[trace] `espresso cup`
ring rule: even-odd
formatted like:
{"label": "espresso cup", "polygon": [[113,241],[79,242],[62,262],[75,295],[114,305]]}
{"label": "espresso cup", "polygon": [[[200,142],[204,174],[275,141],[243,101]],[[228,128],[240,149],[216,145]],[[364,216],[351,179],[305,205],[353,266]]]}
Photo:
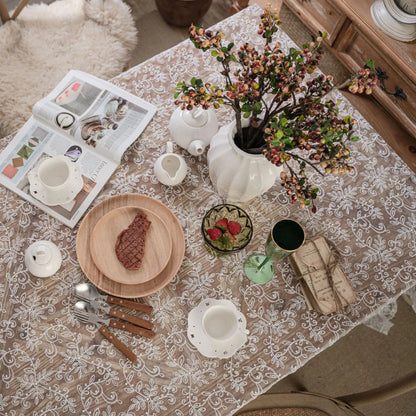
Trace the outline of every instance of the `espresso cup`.
{"label": "espresso cup", "polygon": [[44,160],[38,166],[28,172],[28,178],[30,185],[30,193],[36,198],[47,205],[57,205],[70,202],[76,196],[83,186],[83,181],[80,169],[66,156],[60,155],[59,156],[51,157]]}
{"label": "espresso cup", "polygon": [[236,311],[235,311],[229,307],[222,305],[214,305],[205,312],[203,317],[202,324],[203,329],[208,337],[214,341],[225,341],[233,337],[238,330],[238,321]]}
{"label": "espresso cup", "polygon": [[62,157],[58,157],[50,158],[44,160],[40,165],[38,169],[38,176],[39,180],[44,188],[54,192],[61,189],[65,189],[67,185],[70,178],[70,169],[69,164],[66,160],[66,157]]}

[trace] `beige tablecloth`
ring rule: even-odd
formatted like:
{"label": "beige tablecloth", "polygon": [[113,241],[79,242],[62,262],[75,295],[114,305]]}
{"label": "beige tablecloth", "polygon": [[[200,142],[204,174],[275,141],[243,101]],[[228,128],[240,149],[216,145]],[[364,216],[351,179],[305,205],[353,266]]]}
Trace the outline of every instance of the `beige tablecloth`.
{"label": "beige tablecloth", "polygon": [[[315,179],[322,190],[317,214],[292,206],[279,185],[244,206],[254,222],[254,237],[245,250],[233,255],[215,257],[206,252],[200,232],[201,219],[208,208],[222,202],[210,184],[205,156],[194,157],[179,149],[188,163],[189,173],[181,186],[167,187],[158,183],[153,173],[153,163],[165,150],[169,135],[166,125],[174,109],[172,90],[177,82],[199,76],[220,83],[216,62],[212,57],[197,50],[187,41],[116,77],[113,82],[159,107],[158,112],[142,135],[126,153],[122,162],[93,205],[113,195],[132,192],[142,193],[162,201],[177,215],[183,227],[186,241],[185,258],[178,274],[168,286],[143,300],[155,307],[152,319],[156,325],[157,336],[151,340],[121,332],[116,333],[139,356],[136,363],[129,362],[91,326],[80,324],[72,314],[74,284],[87,280],[77,263],[75,248],[77,229],[71,230],[3,187],[0,188],[0,363],[1,367],[0,413],[11,415],[177,415],[229,415],[339,339],[374,311],[416,283],[416,177],[382,139],[339,93],[334,98],[341,100],[341,112],[357,118],[360,141],[352,146],[357,174]],[[323,316],[308,311],[297,281],[287,260],[277,264],[274,279],[266,285],[254,285],[243,275],[243,261],[250,253],[262,251],[270,225],[279,216],[293,217],[303,224],[309,237],[324,235],[342,255],[342,266],[360,298],[348,313]],[[203,357],[187,339],[187,315],[205,297],[229,299],[244,313],[250,333],[247,342],[232,358],[220,360]],[[61,248],[64,266],[53,277],[37,280],[24,267],[24,252],[29,243],[38,239],[52,240]],[[256,31],[260,9],[254,5],[217,26],[239,45]],[[224,109],[217,112],[221,121],[231,120],[231,114]],[[285,48],[292,43],[281,30],[278,35]],[[9,139],[3,139],[2,149]]]}

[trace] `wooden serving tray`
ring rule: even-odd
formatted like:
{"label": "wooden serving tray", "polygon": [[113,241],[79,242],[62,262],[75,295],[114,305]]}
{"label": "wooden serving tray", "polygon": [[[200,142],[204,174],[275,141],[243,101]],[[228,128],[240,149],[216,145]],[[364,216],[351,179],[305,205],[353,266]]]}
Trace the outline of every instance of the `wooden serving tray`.
{"label": "wooden serving tray", "polygon": [[[182,228],[177,218],[170,209],[160,202],[152,198],[138,194],[123,194],[108,198],[95,206],[84,218],[81,223],[77,236],[76,245],[76,252],[80,266],[84,273],[91,282],[101,290],[114,296],[129,298],[134,298],[146,296],[158,291],[168,284],[174,278],[182,263],[185,251],[185,241]],[[92,231],[99,220],[105,215],[114,209],[129,206],[146,209],[156,214],[165,224],[171,237],[172,245],[171,256],[164,270],[152,279],[141,283],[127,285],[112,280],[105,276],[96,266],[91,256],[90,249],[90,239]]]}
{"label": "wooden serving tray", "polygon": [[[128,206],[114,209],[109,212],[100,219],[98,221],[90,234],[90,250],[91,256],[96,266],[105,276],[114,281],[124,284],[134,284],[143,283],[156,277],[166,266],[171,256],[172,244],[172,240],[169,231],[161,218],[149,210],[142,208]],[[117,257],[115,247],[119,234],[129,226],[139,212],[143,213],[151,223],[145,237],[145,244],[144,255],[139,269],[135,270],[126,269]]]}

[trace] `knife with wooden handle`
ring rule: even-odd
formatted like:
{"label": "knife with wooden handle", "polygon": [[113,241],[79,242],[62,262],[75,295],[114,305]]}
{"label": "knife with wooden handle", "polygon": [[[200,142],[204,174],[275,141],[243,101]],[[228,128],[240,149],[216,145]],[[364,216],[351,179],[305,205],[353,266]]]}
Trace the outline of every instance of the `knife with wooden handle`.
{"label": "knife with wooden handle", "polygon": [[133,315],[128,314],[119,310],[107,306],[103,306],[100,302],[90,301],[91,305],[95,308],[99,308],[110,316],[115,317],[142,327],[151,330],[154,328],[154,324],[152,322],[145,320]]}
{"label": "knife with wooden handle", "polygon": [[127,323],[115,320],[110,320],[109,325],[111,327],[126,331],[148,338],[152,338],[156,335],[155,334],[152,330],[146,329],[142,327],[131,325]]}
{"label": "knife with wooden handle", "polygon": [[151,330],[155,327],[153,323],[135,316],[133,315],[128,314],[116,309],[112,308],[101,307],[103,311],[107,313],[111,316],[116,317],[122,320],[132,323],[141,327],[144,328]]}
{"label": "knife with wooden handle", "polygon": [[105,300],[110,303],[140,311],[150,314],[153,310],[153,307],[149,305],[129,300],[112,296],[108,295]]}
{"label": "knife with wooden handle", "polygon": [[110,332],[108,328],[102,326],[99,328],[99,332],[108,340],[121,352],[131,361],[133,362],[137,361],[137,357],[129,348]]}

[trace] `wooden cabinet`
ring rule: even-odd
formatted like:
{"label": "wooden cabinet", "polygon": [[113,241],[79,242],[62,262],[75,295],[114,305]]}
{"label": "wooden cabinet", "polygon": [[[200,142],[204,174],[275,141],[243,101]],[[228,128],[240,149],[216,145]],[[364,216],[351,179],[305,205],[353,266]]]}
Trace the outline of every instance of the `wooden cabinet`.
{"label": "wooden cabinet", "polygon": [[[416,41],[408,43],[397,41],[384,34],[373,22],[370,9],[374,0],[283,0],[284,4],[314,33],[325,31],[329,34],[325,42],[326,46],[351,73],[364,65],[369,59],[373,59],[378,67],[389,77],[382,82],[383,88],[377,88],[373,96],[377,102],[372,106],[367,105],[369,100],[364,100],[361,104],[369,108],[365,109],[375,114],[364,114],[366,118],[372,119],[381,135],[389,142],[412,169],[416,171]],[[406,100],[394,95],[397,86],[406,96]]]}

